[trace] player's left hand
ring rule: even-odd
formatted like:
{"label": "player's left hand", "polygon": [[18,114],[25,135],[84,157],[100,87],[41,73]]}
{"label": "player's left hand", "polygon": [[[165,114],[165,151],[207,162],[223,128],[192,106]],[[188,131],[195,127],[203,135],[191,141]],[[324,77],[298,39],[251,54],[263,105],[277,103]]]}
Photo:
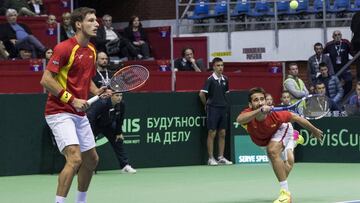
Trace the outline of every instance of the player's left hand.
{"label": "player's left hand", "polygon": [[112,96],[113,92],[111,89],[109,89],[105,86],[99,88],[99,93],[101,98],[107,98],[111,96]]}
{"label": "player's left hand", "polygon": [[323,133],[320,129],[316,128],[312,133],[312,135],[320,141],[322,142],[323,140]]}

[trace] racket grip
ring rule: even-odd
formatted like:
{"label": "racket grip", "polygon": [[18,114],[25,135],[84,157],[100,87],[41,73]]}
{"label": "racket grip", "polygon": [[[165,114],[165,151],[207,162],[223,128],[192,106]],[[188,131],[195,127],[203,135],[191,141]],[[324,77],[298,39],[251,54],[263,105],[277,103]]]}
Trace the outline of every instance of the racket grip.
{"label": "racket grip", "polygon": [[100,97],[97,95],[95,96],[94,96],[88,100],[87,101],[88,104],[91,105],[98,100],[99,100]]}

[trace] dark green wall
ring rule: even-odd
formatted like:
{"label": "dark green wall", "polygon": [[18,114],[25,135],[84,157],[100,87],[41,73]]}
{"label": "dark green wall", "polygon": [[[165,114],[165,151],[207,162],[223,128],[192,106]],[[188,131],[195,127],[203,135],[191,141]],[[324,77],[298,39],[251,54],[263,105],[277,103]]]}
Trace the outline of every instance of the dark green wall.
{"label": "dark green wall", "polygon": [[[125,125],[125,147],[130,159],[130,163],[135,167],[153,167],[206,164],[207,159],[206,146],[205,142],[207,133],[203,120],[205,114],[197,92],[182,93],[127,93],[124,97],[127,107]],[[0,106],[2,114],[0,118],[0,144],[0,175],[32,174],[58,172],[64,164],[64,160],[52,143],[49,131],[45,123],[43,112],[46,99],[46,95],[38,94],[16,94],[12,95],[0,95]],[[99,170],[106,169],[117,169],[118,165],[109,143],[97,147],[100,158]],[[246,103],[246,92],[232,92],[229,96],[230,103]],[[160,121],[160,127],[153,127],[156,121]],[[231,155],[228,147],[227,147],[227,156]]]}

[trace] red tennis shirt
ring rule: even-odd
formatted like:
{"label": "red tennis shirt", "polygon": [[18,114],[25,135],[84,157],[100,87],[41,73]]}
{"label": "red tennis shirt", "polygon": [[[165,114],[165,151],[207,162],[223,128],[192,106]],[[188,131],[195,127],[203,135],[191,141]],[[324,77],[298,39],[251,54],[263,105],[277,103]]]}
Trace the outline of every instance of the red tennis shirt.
{"label": "red tennis shirt", "polygon": [[[78,43],[75,37],[74,37],[55,45],[54,53],[48,63],[47,70],[57,74],[55,78],[59,84],[63,87],[63,89],[71,93],[75,98],[87,100],[88,99],[90,83],[96,72],[95,61],[96,63],[96,51],[93,45],[90,43],[85,47],[81,47]],[[66,112],[84,116],[85,112],[78,112],[69,104],[62,103],[57,96],[49,93],[45,109],[45,115],[49,115]]]}
{"label": "red tennis shirt", "polygon": [[[243,125],[250,135],[251,138],[254,143],[259,146],[267,146],[272,137],[278,129],[282,123],[286,123],[290,121],[291,117],[292,116],[290,112],[286,111],[281,111],[279,112],[271,112],[271,113],[267,115],[265,119],[261,121],[257,121],[256,119],[251,120],[249,123]],[[244,113],[252,111],[252,109],[248,108],[243,111],[240,113]]]}

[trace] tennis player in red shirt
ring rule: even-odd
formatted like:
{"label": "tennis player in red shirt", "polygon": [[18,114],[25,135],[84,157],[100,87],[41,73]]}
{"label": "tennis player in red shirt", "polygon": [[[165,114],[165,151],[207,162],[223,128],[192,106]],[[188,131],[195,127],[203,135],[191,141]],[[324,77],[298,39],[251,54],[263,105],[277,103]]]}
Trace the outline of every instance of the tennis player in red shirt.
{"label": "tennis player in red shirt", "polygon": [[273,169],[276,176],[280,184],[281,189],[279,198],[274,201],[274,203],[291,203],[291,194],[288,188],[287,178],[292,168],[292,164],[287,164],[281,157],[281,153],[290,142],[293,141],[293,127],[287,122],[295,122],[310,131],[317,139],[322,140],[323,132],[314,126],[307,120],[293,113],[286,111],[274,112],[270,111],[272,107],[266,104],[265,95],[265,91],[261,88],[256,87],[249,90],[248,100],[249,102],[249,107],[240,113],[240,114],[237,118],[237,122],[243,125],[247,130],[253,142],[258,146],[265,147]]}
{"label": "tennis player in red shirt", "polygon": [[58,147],[60,151],[66,158],[66,163],[58,178],[58,182],[55,203],[64,203],[68,193],[74,176],[78,172],[78,191],[76,203],[86,203],[86,195],[92,176],[93,172],[96,167],[99,158],[95,149],[95,140],[88,120],[84,112],[89,106],[87,100],[89,96],[89,92],[95,95],[107,91],[103,94],[105,98],[111,95],[111,90],[105,90],[105,88],[97,88],[92,79],[96,72],[95,61],[96,63],[96,51],[93,45],[89,41],[90,38],[95,36],[99,25],[96,20],[95,10],[90,8],[83,7],[74,10],[71,16],[71,23],[76,33],[74,37],[62,42],[57,45],[40,82],[49,93],[45,109],[45,118],[54,135]]}

